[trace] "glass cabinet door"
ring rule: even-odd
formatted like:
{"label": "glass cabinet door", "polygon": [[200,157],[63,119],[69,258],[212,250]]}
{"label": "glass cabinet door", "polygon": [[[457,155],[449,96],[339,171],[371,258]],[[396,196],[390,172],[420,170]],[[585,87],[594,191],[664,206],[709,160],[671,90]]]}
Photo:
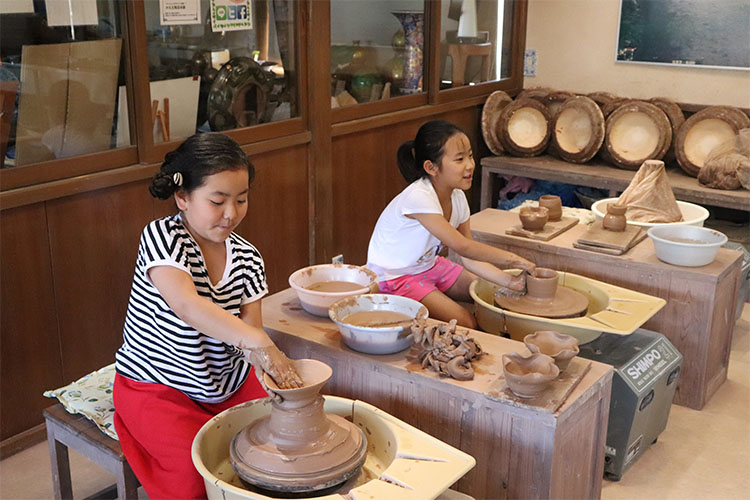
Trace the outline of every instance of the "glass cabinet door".
{"label": "glass cabinet door", "polygon": [[130,145],[127,103],[124,99],[125,75],[123,48],[127,42],[122,1],[82,0],[71,4],[61,0],[34,1],[30,0],[3,0],[0,4],[0,163],[7,168],[98,152]]}
{"label": "glass cabinet door", "polygon": [[421,93],[425,91],[425,23],[424,0],[331,0],[331,98],[332,108],[383,100],[395,97]]}
{"label": "glass cabinet door", "polygon": [[499,80],[510,77],[511,49],[511,37],[514,1],[508,0],[441,0],[441,59],[440,85],[441,89],[472,85],[483,82]]}
{"label": "glass cabinet door", "polygon": [[145,0],[145,8],[151,114],[154,144],[187,137],[198,131],[223,131],[283,120],[298,116],[298,92],[296,64],[297,42],[294,11],[296,2],[283,0]]}

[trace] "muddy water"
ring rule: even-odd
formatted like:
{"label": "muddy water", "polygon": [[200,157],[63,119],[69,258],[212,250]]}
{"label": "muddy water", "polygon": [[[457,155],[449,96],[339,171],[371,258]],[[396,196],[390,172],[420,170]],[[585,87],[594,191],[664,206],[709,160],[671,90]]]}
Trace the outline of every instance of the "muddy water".
{"label": "muddy water", "polygon": [[695,244],[706,245],[710,243],[706,241],[687,238],[673,237],[662,237],[663,239],[674,242],[683,243]]}
{"label": "muddy water", "polygon": [[343,318],[342,322],[351,325],[367,327],[382,327],[409,321],[413,318],[405,314],[392,311],[361,311],[349,315]]}
{"label": "muddy water", "polygon": [[314,283],[305,287],[307,290],[326,292],[346,292],[355,291],[366,287],[357,283],[345,281],[323,281]]}

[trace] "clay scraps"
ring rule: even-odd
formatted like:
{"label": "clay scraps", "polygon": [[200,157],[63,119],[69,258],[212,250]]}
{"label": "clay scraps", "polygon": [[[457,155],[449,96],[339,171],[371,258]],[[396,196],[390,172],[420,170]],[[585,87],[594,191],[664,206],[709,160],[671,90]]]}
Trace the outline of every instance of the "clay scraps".
{"label": "clay scraps", "polygon": [[452,320],[447,324],[437,324],[429,326],[423,321],[415,320],[412,324],[413,344],[418,351],[418,358],[423,368],[429,368],[443,376],[449,376],[459,380],[471,380],[474,376],[474,371],[470,362],[484,355],[480,346],[472,337],[456,332],[457,320]]}

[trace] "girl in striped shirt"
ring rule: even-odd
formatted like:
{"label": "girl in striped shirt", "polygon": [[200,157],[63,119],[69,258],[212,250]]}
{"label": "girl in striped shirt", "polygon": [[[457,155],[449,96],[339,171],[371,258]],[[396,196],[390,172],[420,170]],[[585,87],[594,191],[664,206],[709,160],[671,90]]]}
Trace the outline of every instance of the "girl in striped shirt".
{"label": "girl in striped shirt", "polygon": [[204,133],[190,137],[168,155],[149,188],[152,195],[163,200],[173,196],[180,213],[148,223],[142,234],[124,329],[124,341],[116,356],[117,373],[114,386],[115,426],[125,456],[150,498],[206,498],[202,479],[191,462],[192,439],[203,424],[216,414],[237,404],[267,395],[255,375],[252,364],[261,367],[281,386],[296,387],[303,385],[290,360],[275,346],[262,327],[261,298],[268,292],[262,257],[254,246],[233,232],[247,213],[248,191],[255,172],[252,164],[236,142],[222,133]]}

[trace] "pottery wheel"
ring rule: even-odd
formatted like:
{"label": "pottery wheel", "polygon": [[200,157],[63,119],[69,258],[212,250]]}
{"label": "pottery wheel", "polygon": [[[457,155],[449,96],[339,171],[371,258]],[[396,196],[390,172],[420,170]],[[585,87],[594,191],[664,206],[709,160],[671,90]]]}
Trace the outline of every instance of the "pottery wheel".
{"label": "pottery wheel", "polygon": [[230,446],[230,459],[234,469],[244,482],[268,490],[299,493],[312,492],[329,488],[345,481],[359,472],[365,460],[367,452],[367,442],[362,430],[352,423],[339,416],[326,414],[325,418],[329,426],[327,432],[303,446],[286,447],[274,441],[270,425],[270,416],[265,417],[244,428],[234,437]]}
{"label": "pottery wheel", "polygon": [[589,305],[588,298],[583,293],[559,285],[554,298],[545,300],[533,298],[527,295],[517,298],[498,296],[495,297],[495,302],[502,308],[511,311],[524,314],[549,318],[567,318],[583,316],[586,312]]}

